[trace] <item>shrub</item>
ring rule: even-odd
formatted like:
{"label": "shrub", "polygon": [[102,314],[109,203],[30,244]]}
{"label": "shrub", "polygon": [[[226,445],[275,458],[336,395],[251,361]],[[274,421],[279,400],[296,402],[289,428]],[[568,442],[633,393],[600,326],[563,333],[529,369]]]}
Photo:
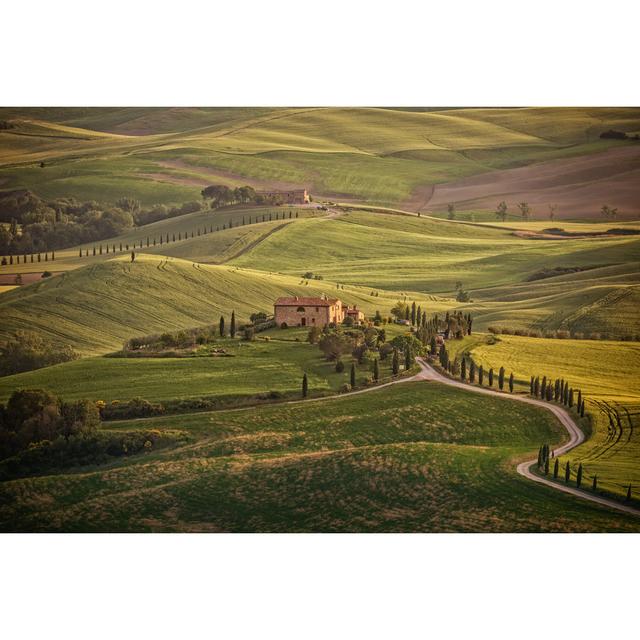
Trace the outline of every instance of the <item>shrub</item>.
{"label": "shrub", "polygon": [[17,331],[14,335],[0,345],[0,376],[8,375],[36,369],[76,359],[78,356],[69,345],[59,345],[44,339],[37,333],[26,331]]}
{"label": "shrub", "polygon": [[340,386],[339,391],[341,393],[346,393],[350,391],[351,391],[352,388],[350,384],[348,383],[344,383]]}
{"label": "shrub", "polygon": [[343,361],[341,360],[337,360],[335,365],[335,369],[336,373],[340,373],[344,372],[345,366]]}
{"label": "shrub", "polygon": [[128,419],[146,417],[163,414],[166,410],[162,404],[154,404],[142,398],[137,397],[124,403],[114,401],[104,407],[101,413],[103,420],[111,420]]}

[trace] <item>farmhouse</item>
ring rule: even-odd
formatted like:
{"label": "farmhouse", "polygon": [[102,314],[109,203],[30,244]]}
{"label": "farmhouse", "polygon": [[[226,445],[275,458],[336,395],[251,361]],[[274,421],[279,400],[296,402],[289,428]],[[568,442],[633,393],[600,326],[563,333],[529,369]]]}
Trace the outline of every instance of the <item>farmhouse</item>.
{"label": "farmhouse", "polygon": [[340,324],[347,316],[353,318],[355,324],[364,321],[364,314],[355,307],[351,308],[343,304],[341,300],[324,296],[318,297],[282,297],[277,299],[274,304],[274,317],[276,325],[282,328],[293,327],[317,326],[324,327],[331,323]]}
{"label": "farmhouse", "polygon": [[278,191],[280,190],[262,191],[256,191],[256,195],[267,201],[285,204],[301,204],[310,203],[310,198],[307,189],[296,189],[298,190]]}

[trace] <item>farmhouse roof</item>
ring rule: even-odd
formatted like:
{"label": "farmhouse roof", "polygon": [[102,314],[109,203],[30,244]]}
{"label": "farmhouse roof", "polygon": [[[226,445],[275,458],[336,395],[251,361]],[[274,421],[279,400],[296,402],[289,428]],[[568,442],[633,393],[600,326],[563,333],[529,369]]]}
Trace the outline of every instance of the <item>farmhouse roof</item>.
{"label": "farmhouse roof", "polygon": [[280,297],[275,301],[274,306],[330,306],[334,305],[339,302],[339,299],[323,297]]}

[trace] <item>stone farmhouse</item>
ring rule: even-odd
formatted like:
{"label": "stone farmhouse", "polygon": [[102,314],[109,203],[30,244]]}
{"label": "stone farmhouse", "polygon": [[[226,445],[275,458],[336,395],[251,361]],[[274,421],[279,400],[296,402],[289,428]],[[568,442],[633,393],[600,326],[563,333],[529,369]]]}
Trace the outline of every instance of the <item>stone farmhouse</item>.
{"label": "stone farmhouse", "polygon": [[295,189],[293,190],[286,190],[256,191],[256,195],[261,197],[267,201],[272,201],[276,203],[289,204],[305,204],[310,202],[310,197],[307,189]]}
{"label": "stone farmhouse", "polygon": [[325,296],[319,297],[296,297],[282,297],[277,299],[274,304],[274,318],[276,325],[282,328],[293,327],[318,326],[322,328],[331,323],[340,324],[347,317],[351,317],[356,325],[364,321],[364,313],[355,307],[344,306],[341,300]]}

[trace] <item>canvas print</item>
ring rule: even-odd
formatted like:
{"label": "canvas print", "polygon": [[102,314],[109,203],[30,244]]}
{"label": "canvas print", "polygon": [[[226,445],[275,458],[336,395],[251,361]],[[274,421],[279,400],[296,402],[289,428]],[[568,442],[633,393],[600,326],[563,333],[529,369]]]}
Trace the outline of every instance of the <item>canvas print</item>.
{"label": "canvas print", "polygon": [[0,531],[20,532],[639,532],[640,522],[640,108],[217,107],[0,108]]}

